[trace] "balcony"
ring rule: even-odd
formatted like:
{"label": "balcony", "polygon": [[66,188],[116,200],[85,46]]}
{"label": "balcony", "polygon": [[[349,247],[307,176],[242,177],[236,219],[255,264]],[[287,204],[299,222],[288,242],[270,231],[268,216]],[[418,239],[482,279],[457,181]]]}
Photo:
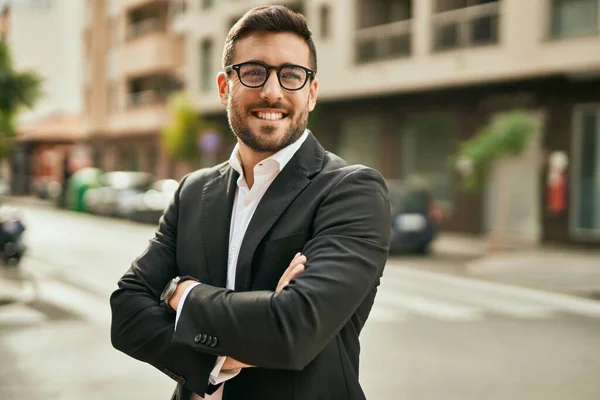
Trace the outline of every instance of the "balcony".
{"label": "balcony", "polygon": [[123,0],[123,4],[126,9],[131,9],[143,7],[154,4],[162,4],[169,3],[169,0]]}
{"label": "balcony", "polygon": [[357,63],[363,63],[380,60],[391,59],[411,55],[411,21],[408,20],[356,30],[355,55]]}
{"label": "balcony", "polygon": [[448,9],[442,9],[433,16],[433,50],[438,51],[453,50],[468,47],[497,44],[499,41],[499,17],[500,1],[491,1],[483,4],[475,5],[459,8],[448,7]]}
{"label": "balcony", "polygon": [[159,74],[131,79],[127,82],[127,108],[140,108],[157,105],[164,105],[168,96],[174,92],[181,90],[183,86],[181,81],[172,73],[163,73]]}
{"label": "balcony", "polygon": [[121,48],[120,63],[123,67],[122,72],[127,76],[141,75],[161,71],[166,71],[176,69],[182,66],[184,58],[184,45],[183,40],[163,33],[155,33],[140,37],[134,40],[128,42]]}
{"label": "balcony", "polygon": [[355,62],[359,64],[402,57],[411,56],[411,48],[412,18],[413,13],[411,0],[360,0],[357,4],[357,29],[355,34],[354,51]]}
{"label": "balcony", "polygon": [[106,131],[109,136],[132,135],[138,134],[141,135],[158,132],[167,123],[167,110],[163,105],[157,104],[140,108],[128,109],[112,114],[109,118],[106,127]]}

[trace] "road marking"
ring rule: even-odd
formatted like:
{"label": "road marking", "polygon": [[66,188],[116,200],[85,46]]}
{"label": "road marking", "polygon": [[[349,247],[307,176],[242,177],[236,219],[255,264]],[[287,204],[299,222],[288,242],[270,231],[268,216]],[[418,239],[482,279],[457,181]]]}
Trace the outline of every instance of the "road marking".
{"label": "road marking", "polygon": [[393,285],[394,291],[420,295],[446,302],[450,302],[460,304],[471,307],[477,310],[486,311],[521,318],[531,319],[534,318],[548,318],[556,315],[556,307],[515,299],[511,297],[502,297],[495,294],[484,293],[477,291],[470,291],[464,290],[450,286],[435,286],[396,277],[387,277],[385,281],[382,285]]}
{"label": "road marking", "polygon": [[44,314],[36,310],[30,308],[25,304],[17,303],[6,305],[2,305],[0,308],[0,327],[16,325],[33,325],[46,322],[49,318]]}
{"label": "road marking", "polygon": [[377,294],[376,299],[382,304],[398,308],[406,311],[413,312],[438,319],[456,321],[474,321],[482,318],[482,313],[478,310],[471,307],[467,307],[459,304],[451,304],[420,296],[399,291],[390,292],[383,290]]}
{"label": "road marking", "polygon": [[406,318],[406,313],[396,308],[387,306],[378,301],[377,297],[370,314],[369,315],[369,321],[384,322],[395,322],[404,321]]}
{"label": "road marking", "polygon": [[82,319],[93,323],[102,324],[107,324],[111,319],[111,314],[108,299],[103,302],[95,296],[66,284],[52,280],[41,280],[39,287],[38,297],[40,301],[49,303],[78,315]]}
{"label": "road marking", "polygon": [[463,292],[466,299],[470,294],[475,292],[483,296],[494,297],[508,301],[519,302],[533,306],[537,305],[543,308],[570,312],[576,314],[594,317],[600,317],[600,302],[558,293],[545,292],[540,290],[520,287],[499,283],[485,281],[473,278],[459,277],[437,273],[406,268],[395,267],[386,269],[382,282],[382,286],[386,280],[392,281],[405,280],[409,282],[417,282],[421,285],[437,288],[442,292],[446,287]]}

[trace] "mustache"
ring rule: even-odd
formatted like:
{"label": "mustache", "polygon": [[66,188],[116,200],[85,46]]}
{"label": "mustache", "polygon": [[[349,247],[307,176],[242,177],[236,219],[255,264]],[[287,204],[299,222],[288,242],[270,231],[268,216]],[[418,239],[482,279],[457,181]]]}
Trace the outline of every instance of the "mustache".
{"label": "mustache", "polygon": [[279,102],[270,103],[267,101],[261,101],[252,104],[247,107],[248,112],[250,112],[250,110],[257,109],[269,109],[269,108],[282,110],[287,114],[292,114],[292,113],[289,107],[285,106],[282,102],[278,101]]}

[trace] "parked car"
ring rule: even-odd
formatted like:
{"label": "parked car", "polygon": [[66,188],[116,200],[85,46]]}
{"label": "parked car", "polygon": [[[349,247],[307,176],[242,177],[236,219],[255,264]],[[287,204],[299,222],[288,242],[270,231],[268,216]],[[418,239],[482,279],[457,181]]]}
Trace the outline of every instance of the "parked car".
{"label": "parked car", "polygon": [[442,213],[438,204],[435,200],[432,192],[425,183],[414,180],[388,180],[387,184],[389,189],[392,212],[392,220],[390,254],[402,253],[407,252],[425,254],[429,251],[430,247],[438,232],[442,217]]}
{"label": "parked car", "polygon": [[148,190],[153,181],[153,175],[149,173],[130,171],[114,171],[103,174],[100,178],[100,187],[98,187],[87,190],[84,201],[89,212],[93,214],[108,216],[123,217],[129,217],[134,209],[135,196]]}
{"label": "parked car", "polygon": [[162,215],[169,202],[171,201],[178,186],[178,181],[171,179],[163,179],[155,182],[147,192],[136,194],[133,203],[133,209],[129,219],[131,219],[138,222],[157,223]]}
{"label": "parked car", "polygon": [[46,176],[45,177],[41,177],[35,180],[32,185],[32,190],[35,196],[39,198],[39,199],[55,201],[59,196],[62,189],[61,183],[52,177]]}

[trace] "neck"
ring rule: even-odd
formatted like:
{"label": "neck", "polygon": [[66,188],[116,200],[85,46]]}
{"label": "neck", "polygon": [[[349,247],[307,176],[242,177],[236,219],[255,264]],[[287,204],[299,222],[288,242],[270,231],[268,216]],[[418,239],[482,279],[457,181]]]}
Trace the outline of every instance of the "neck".
{"label": "neck", "polygon": [[239,145],[238,150],[241,163],[244,174],[244,178],[249,188],[251,188],[253,184],[254,180],[254,168],[257,164],[275,153],[271,152],[258,152],[248,147],[243,143],[239,139],[238,141]]}

